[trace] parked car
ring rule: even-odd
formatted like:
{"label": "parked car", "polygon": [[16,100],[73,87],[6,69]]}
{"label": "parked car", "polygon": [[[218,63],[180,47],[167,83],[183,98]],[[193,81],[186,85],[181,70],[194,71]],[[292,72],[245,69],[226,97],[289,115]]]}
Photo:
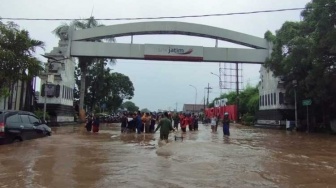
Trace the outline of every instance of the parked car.
{"label": "parked car", "polygon": [[51,128],[49,127],[39,119],[38,119],[36,115],[30,112],[22,111],[4,110],[0,110],[0,144],[9,143],[37,138],[47,136],[51,136]]}

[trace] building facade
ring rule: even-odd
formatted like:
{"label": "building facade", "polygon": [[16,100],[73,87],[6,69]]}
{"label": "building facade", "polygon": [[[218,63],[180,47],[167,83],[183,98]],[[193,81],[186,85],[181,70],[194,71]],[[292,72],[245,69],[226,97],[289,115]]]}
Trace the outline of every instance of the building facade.
{"label": "building facade", "polygon": [[260,74],[260,78],[261,80],[259,86],[259,110],[257,113],[257,124],[261,125],[265,125],[286,126],[286,120],[291,120],[291,121],[295,120],[294,105],[290,104],[286,101],[286,91],[284,87],[284,81],[279,77],[275,77],[272,71],[268,69],[261,65]]}
{"label": "building facade", "polygon": [[49,59],[46,68],[47,72],[40,75],[41,80],[40,87],[41,87],[40,94],[38,98],[38,104],[39,108],[44,109],[44,103],[46,103],[46,110],[50,117],[50,123],[67,122],[73,122],[75,113],[74,112],[73,98],[75,83],[74,75],[75,69],[75,63],[69,55],[69,44],[67,35],[67,31],[64,31],[64,34],[59,43],[58,47],[53,48],[53,50],[49,53],[45,54],[45,57]]}
{"label": "building facade", "polygon": [[183,107],[183,112],[192,113],[203,113],[204,111],[204,104],[184,104]]}

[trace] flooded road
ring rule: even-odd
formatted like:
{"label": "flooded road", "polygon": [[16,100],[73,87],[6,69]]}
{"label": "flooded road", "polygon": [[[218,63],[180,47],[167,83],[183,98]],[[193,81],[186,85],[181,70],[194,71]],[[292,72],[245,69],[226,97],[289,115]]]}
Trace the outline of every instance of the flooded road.
{"label": "flooded road", "polygon": [[224,138],[220,126],[218,133],[211,133],[211,127],[200,125],[199,132],[187,132],[183,141],[179,140],[174,141],[174,134],[170,134],[170,142],[166,145],[158,141],[159,133],[152,135],[120,134],[119,127],[111,124],[101,125],[101,131],[97,134],[87,133],[83,126],[77,127],[64,127],[54,128],[53,136],[14,144],[0,146],[0,187],[30,187],[34,188],[45,187],[150,187],[267,187],[336,187],[336,136],[300,133],[255,128],[236,125],[231,126],[231,138]]}

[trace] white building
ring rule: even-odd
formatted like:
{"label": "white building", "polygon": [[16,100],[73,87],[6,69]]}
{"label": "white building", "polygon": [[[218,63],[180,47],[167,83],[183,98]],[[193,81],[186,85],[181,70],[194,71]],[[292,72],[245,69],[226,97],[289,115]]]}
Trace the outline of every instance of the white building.
{"label": "white building", "polygon": [[[40,75],[41,81],[41,90],[40,94],[38,98],[38,102],[39,108],[43,109],[44,104],[45,100],[47,105],[46,110],[50,117],[50,123],[61,122],[70,122],[74,121],[73,93],[75,85],[74,73],[75,69],[75,64],[69,56],[68,41],[66,33],[59,42],[59,46],[54,48],[51,52],[45,55],[48,59],[48,73],[44,73]],[[47,87],[46,84],[47,80],[48,82]]]}
{"label": "white building", "polygon": [[286,91],[284,88],[284,83],[280,77],[275,77],[272,71],[267,69],[262,65],[260,71],[261,80],[259,86],[259,110],[257,114],[257,124],[264,125],[275,125],[284,126],[287,120],[294,120],[294,106],[287,103],[285,95]]}

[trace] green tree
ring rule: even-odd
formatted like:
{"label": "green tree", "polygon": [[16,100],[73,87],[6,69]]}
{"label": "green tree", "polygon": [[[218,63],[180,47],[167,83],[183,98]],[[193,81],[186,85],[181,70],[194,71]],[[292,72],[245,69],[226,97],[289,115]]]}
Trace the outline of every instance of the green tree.
{"label": "green tree", "polygon": [[214,101],[218,100],[219,99],[225,99],[223,98],[227,99],[227,105],[232,105],[236,104],[237,95],[235,91],[230,91],[229,93],[225,93],[220,96],[215,98],[211,103],[209,103],[208,107],[214,107]]}
{"label": "green tree", "polygon": [[255,115],[259,107],[259,92],[257,87],[255,87],[247,86],[239,95],[239,110],[241,115],[247,114],[247,113],[251,115]]}
{"label": "green tree", "polygon": [[[43,48],[44,44],[42,41],[31,39],[28,31],[24,30],[20,30],[19,26],[12,22],[8,22],[7,24],[0,22],[0,96],[9,96],[9,91],[12,85],[18,80],[27,81],[38,75],[42,69],[41,63],[34,55],[36,48]],[[25,74],[27,70],[28,74]]]}
{"label": "green tree", "polygon": [[127,109],[127,111],[131,112],[135,112],[139,110],[139,107],[134,104],[134,103],[130,101],[127,101],[125,102],[120,106]]}
{"label": "green tree", "polygon": [[150,110],[146,108],[144,108],[140,110],[141,112],[148,113],[150,112]]}
{"label": "green tree", "polygon": [[[81,82],[80,85],[80,96],[79,100],[80,104],[78,108],[83,109],[85,95],[87,91],[86,88],[86,78],[88,70],[87,68],[91,65],[100,60],[102,59],[100,57],[100,59],[93,57],[79,57],[78,60],[78,65],[80,69]],[[90,17],[84,21],[79,20],[75,20],[70,23],[70,25],[66,23],[64,23],[57,27],[53,32],[54,34],[60,38],[61,38],[61,32],[65,30],[69,30],[71,25],[72,26],[76,29],[85,29],[104,26],[94,19],[94,17]],[[89,41],[96,42],[102,42],[102,40],[91,40]],[[111,38],[107,40],[113,42],[115,42],[114,38]],[[114,60],[110,59],[111,62],[114,62]]]}
{"label": "green tree", "polygon": [[[251,115],[255,115],[259,107],[259,94],[258,87],[247,86],[244,90],[239,93],[239,111],[241,115],[247,114]],[[234,91],[230,91],[232,92],[222,94],[221,96],[216,98],[210,103],[208,107],[214,107],[210,105],[213,105],[215,100],[227,98],[227,105],[235,105],[237,102],[237,93]]]}
{"label": "green tree", "polygon": [[[99,109],[104,103],[109,111],[116,111],[122,104],[123,100],[127,99],[131,99],[134,95],[134,89],[133,84],[129,78],[123,74],[114,72],[112,73],[110,68],[105,68],[106,60],[103,59],[88,67],[87,82],[86,87],[88,92],[85,97],[85,103],[90,109],[92,111],[98,106]],[[76,78],[77,85],[81,83],[76,76]]]}
{"label": "green tree", "polygon": [[[305,9],[301,14],[304,20],[300,22],[285,22],[280,29],[276,32],[275,39],[268,37],[274,44],[271,57],[266,63],[266,67],[273,71],[275,75],[283,77],[285,84],[286,91],[289,101],[293,101],[294,85],[298,93],[297,97],[298,101],[309,98],[313,100],[313,108],[317,113],[312,115],[316,118],[325,120],[329,117],[336,118],[336,85],[334,81],[336,78],[336,71],[335,67],[336,57],[336,2],[333,0],[314,0],[307,4]],[[295,79],[297,81],[297,85],[292,84]],[[269,32],[267,35],[270,36]]]}

